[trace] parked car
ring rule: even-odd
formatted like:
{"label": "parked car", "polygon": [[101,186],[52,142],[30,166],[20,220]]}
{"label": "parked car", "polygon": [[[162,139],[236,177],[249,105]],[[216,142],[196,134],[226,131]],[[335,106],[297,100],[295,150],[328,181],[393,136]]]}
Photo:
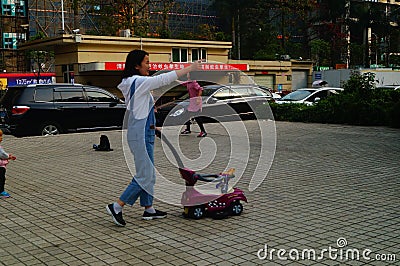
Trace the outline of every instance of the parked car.
{"label": "parked car", "polygon": [[[203,87],[202,97],[203,107],[201,114],[205,122],[228,121],[242,119],[248,119],[254,117],[254,112],[258,105],[265,103],[267,101],[272,101],[272,94],[268,91],[263,90],[256,85],[208,85]],[[177,125],[185,122],[190,119],[191,113],[186,110],[189,104],[189,96],[187,92],[186,94],[176,100],[157,107],[156,108],[157,126],[168,125]]]}
{"label": "parked car", "polygon": [[280,93],[276,92],[274,92],[272,88],[270,88],[263,86],[259,85],[259,89],[260,88],[267,91],[271,93],[273,100],[275,101],[279,99],[281,99],[282,95],[281,97]]}
{"label": "parked car", "polygon": [[99,128],[122,127],[125,113],[125,104],[119,98],[103,89],[97,87],[78,84],[43,84],[38,85],[29,85],[10,87],[0,102],[0,116],[3,127],[9,129],[10,133],[17,136],[32,135],[53,135],[63,133],[68,131],[82,129]]}
{"label": "parked car", "polygon": [[379,89],[383,89],[396,90],[400,90],[400,85],[381,85],[383,86],[378,86],[375,88]]}
{"label": "parked car", "polygon": [[320,100],[330,96],[331,95],[339,93],[344,90],[342,88],[328,87],[322,87],[318,88],[305,88],[299,89],[288,94],[277,100],[276,103],[280,104],[291,103],[302,103],[308,105],[312,105]]}

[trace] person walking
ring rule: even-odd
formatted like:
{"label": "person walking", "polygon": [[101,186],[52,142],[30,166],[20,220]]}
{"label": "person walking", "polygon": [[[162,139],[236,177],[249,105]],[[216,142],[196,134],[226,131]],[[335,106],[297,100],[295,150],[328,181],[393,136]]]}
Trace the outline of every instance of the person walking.
{"label": "person walking", "polygon": [[[5,178],[6,171],[6,167],[9,162],[9,160],[16,160],[16,157],[10,154],[6,153],[2,147],[1,145],[0,148],[0,196],[3,198],[9,198],[10,196],[10,194],[9,193],[5,191],[5,186],[6,176]],[[0,128],[0,143],[2,142],[3,138],[3,132]]]}
{"label": "person walking", "polygon": [[[200,132],[197,137],[205,137],[207,136],[207,132],[205,130],[202,119],[199,115],[202,110],[202,97],[201,97],[203,89],[197,82],[196,80],[191,80],[190,75],[188,72],[187,76],[188,80],[180,84],[186,86],[189,94],[189,101],[188,112],[192,113],[191,117],[195,117],[194,118],[198,125],[200,129]],[[185,130],[180,133],[182,134],[190,134],[191,132],[191,122],[190,120],[185,123],[186,127],[186,129]]]}
{"label": "person walking", "polygon": [[123,218],[122,211],[123,207],[127,204],[132,206],[140,196],[140,205],[144,208],[143,219],[148,220],[167,217],[167,213],[153,208],[153,201],[154,187],[156,179],[154,165],[154,150],[155,128],[154,101],[150,91],[156,89],[176,81],[179,77],[183,76],[192,71],[201,70],[200,61],[196,62],[185,68],[150,77],[149,74],[149,53],[143,50],[133,50],[127,55],[124,69],[122,73],[122,81],[118,86],[125,98],[125,102],[127,107],[126,119],[127,123],[127,139],[130,150],[134,157],[136,173],[126,188],[116,202],[107,205],[106,210],[112,217],[113,222],[119,226],[125,226],[126,222]]}

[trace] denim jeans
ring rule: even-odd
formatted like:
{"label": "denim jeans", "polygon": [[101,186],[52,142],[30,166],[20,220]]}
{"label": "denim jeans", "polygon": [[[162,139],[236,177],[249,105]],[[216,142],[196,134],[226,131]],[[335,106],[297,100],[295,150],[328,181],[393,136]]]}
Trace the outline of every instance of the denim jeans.
{"label": "denim jeans", "polygon": [[120,197],[120,200],[126,204],[133,205],[140,196],[140,206],[151,206],[153,202],[154,187],[156,178],[155,176],[154,161],[154,148],[155,130],[146,127],[146,119],[136,120],[138,119],[130,119],[128,123],[127,139],[130,150],[134,156],[134,159],[136,174],[132,179],[130,183]]}

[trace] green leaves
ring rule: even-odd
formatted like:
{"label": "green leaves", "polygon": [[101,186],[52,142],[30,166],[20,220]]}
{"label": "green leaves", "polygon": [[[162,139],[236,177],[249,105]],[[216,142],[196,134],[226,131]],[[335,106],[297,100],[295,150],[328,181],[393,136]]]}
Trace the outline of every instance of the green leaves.
{"label": "green leaves", "polygon": [[375,89],[374,81],[375,75],[371,73],[362,74],[355,71],[344,85],[344,91],[336,95],[332,95],[312,106],[307,106],[303,104],[280,104],[272,103],[270,104],[275,120],[279,120],[298,122],[331,123],[370,126],[390,126],[400,128],[400,91],[379,89]]}

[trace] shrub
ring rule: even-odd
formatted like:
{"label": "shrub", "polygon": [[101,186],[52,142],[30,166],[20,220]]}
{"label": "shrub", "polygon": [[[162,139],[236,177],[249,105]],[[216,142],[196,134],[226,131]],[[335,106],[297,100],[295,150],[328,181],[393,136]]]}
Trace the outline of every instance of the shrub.
{"label": "shrub", "polygon": [[393,127],[400,128],[400,100],[398,100],[392,107],[390,110],[389,121],[389,125]]}
{"label": "shrub", "polygon": [[374,83],[375,75],[371,73],[362,74],[358,73],[352,73],[350,79],[343,85],[344,91],[339,94],[331,96],[323,100],[312,106],[308,106],[303,104],[280,104],[272,103],[271,107],[275,120],[279,120],[299,122],[333,123],[372,126],[385,126],[400,127],[400,91],[375,89]]}

